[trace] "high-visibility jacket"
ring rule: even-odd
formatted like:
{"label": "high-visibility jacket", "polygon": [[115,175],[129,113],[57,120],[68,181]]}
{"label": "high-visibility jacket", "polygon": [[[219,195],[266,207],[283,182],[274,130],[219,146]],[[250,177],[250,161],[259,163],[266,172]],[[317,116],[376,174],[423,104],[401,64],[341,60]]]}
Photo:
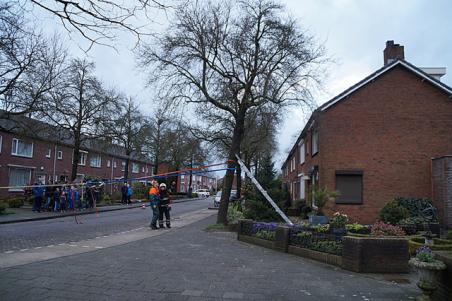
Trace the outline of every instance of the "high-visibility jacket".
{"label": "high-visibility jacket", "polygon": [[152,202],[152,200],[156,200],[158,196],[158,192],[159,192],[157,188],[153,187],[152,186],[149,190],[149,198]]}

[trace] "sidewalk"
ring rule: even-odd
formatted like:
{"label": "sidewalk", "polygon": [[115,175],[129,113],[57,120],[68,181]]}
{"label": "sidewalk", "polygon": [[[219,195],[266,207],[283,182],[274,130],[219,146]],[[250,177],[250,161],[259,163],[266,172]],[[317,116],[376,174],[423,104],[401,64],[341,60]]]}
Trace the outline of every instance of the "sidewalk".
{"label": "sidewalk", "polygon": [[[149,206],[149,202],[139,200],[130,205],[114,204],[116,205],[98,207],[95,209],[92,208],[74,212],[72,211],[68,211],[64,213],[56,212],[46,212],[36,213],[32,211],[32,207],[30,206],[19,208],[8,208],[7,211],[14,213],[12,214],[0,215],[0,224],[4,224],[13,223],[52,219],[77,215],[81,215],[99,213],[111,211],[122,210],[129,209],[138,208],[145,204],[145,206]],[[190,201],[195,201],[201,198],[184,198],[180,199],[173,200],[173,203],[185,202]]]}
{"label": "sidewalk", "polygon": [[317,300],[411,300],[419,293],[411,275],[391,275],[395,277],[404,278],[412,282],[400,284],[388,280],[385,275],[358,274],[306,259],[282,253],[237,241],[235,233],[221,232],[207,232],[202,229],[215,222],[215,216],[203,220],[178,229],[162,230],[161,235],[95,251],[37,262],[9,268],[0,269],[0,294],[3,300],[63,300],[67,299],[82,300],[198,300]]}

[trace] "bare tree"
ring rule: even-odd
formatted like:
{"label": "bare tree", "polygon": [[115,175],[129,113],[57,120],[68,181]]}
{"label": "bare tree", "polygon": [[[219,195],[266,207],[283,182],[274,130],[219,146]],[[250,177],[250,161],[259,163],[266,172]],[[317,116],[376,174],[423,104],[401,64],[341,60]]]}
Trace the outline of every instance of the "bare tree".
{"label": "bare tree", "polygon": [[[140,57],[141,63],[151,69],[151,82],[155,83],[164,81],[175,101],[179,100],[197,105],[206,110],[226,113],[234,124],[230,148],[228,154],[229,168],[234,169],[235,156],[239,152],[245,129],[245,121],[250,109],[269,105],[281,107],[293,103],[305,103],[310,101],[310,87],[307,83],[317,80],[319,66],[323,66],[323,48],[315,46],[312,38],[300,30],[294,20],[283,15],[283,7],[272,0],[254,0],[228,3],[218,1],[206,3],[195,2],[180,8],[176,12],[176,16],[165,35],[142,49]],[[227,211],[234,170],[227,170],[217,221],[219,223],[227,223]]]}
{"label": "bare tree", "polygon": [[83,1],[73,0],[18,0],[18,5],[23,8],[27,7],[28,3],[56,17],[69,33],[75,32],[80,35],[86,40],[90,42],[88,50],[95,44],[111,45],[111,42],[117,39],[118,32],[124,31],[132,33],[139,43],[142,35],[148,35],[149,33],[145,28],[148,24],[153,22],[151,13],[158,11],[163,11],[181,1],[175,0],[132,0],[126,1],[104,0],[87,0]]}
{"label": "bare tree", "polygon": [[124,171],[124,177],[125,181],[128,181],[130,160],[131,155],[140,153],[143,146],[143,142],[146,138],[145,133],[147,124],[145,116],[140,111],[137,105],[132,98],[125,99],[122,97],[118,97],[118,102],[115,110],[117,110],[109,121],[107,118],[104,123],[104,127],[103,134],[116,142],[124,148],[126,157]]}
{"label": "bare tree", "polygon": [[40,107],[39,111],[45,120],[58,127],[68,134],[74,145],[71,177],[71,181],[75,180],[77,176],[77,171],[80,158],[80,150],[84,142],[90,140],[100,138],[103,132],[98,129],[102,128],[101,124],[112,117],[111,110],[117,101],[117,95],[113,92],[108,92],[103,88],[101,83],[94,75],[94,64],[85,60],[77,59],[73,59],[60,79],[60,84],[50,91],[44,106]]}
{"label": "bare tree", "polygon": [[9,115],[19,115],[33,112],[37,108],[36,104],[42,100],[44,96],[55,84],[62,71],[62,67],[66,57],[66,51],[58,41],[58,37],[51,39],[47,39],[40,34],[35,32],[27,23],[22,16],[10,2],[0,4],[0,104],[3,111],[0,118],[8,118]]}

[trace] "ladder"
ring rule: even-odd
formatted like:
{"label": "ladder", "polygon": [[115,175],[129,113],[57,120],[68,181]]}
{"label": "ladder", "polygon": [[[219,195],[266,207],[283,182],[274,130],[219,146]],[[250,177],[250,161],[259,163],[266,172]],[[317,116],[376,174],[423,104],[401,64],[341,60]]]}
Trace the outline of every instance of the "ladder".
{"label": "ladder", "polygon": [[263,188],[243,162],[237,154],[235,155],[236,157],[238,162],[241,167],[241,168],[245,173],[252,181],[265,198],[272,206],[276,211],[286,222],[288,224],[293,227],[293,223],[290,220],[284,213],[277,205],[268,194],[266,190],[264,189]]}

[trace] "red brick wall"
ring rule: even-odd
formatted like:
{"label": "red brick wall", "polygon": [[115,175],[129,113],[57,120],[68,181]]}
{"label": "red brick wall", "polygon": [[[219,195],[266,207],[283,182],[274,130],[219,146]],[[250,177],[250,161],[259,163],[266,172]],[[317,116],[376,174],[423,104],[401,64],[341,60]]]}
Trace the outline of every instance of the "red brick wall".
{"label": "red brick wall", "polygon": [[[302,166],[297,165],[297,170],[284,177],[285,182],[296,181],[297,174],[301,172],[308,174],[312,166],[319,165],[319,183],[321,187],[326,187],[330,190],[336,190],[335,175],[336,170],[363,170],[363,205],[339,205],[329,201],[324,211],[328,214],[339,211],[349,214],[351,219],[364,223],[373,223],[384,204],[397,196],[432,197],[431,168],[431,158],[452,154],[452,100],[443,92],[400,66],[398,66],[373,81],[322,113],[313,125],[319,129],[319,153],[312,158],[310,152],[310,131],[305,138],[309,151]],[[290,167],[290,158],[285,162],[285,167]],[[298,156],[298,150],[293,154]]]}
{"label": "red brick wall", "polygon": [[[46,181],[52,178],[54,171],[54,159],[55,161],[55,175],[59,177],[64,175],[70,178],[72,166],[72,148],[65,146],[56,146],[56,153],[55,150],[55,144],[49,142],[23,137],[6,132],[0,132],[2,139],[2,146],[0,156],[0,187],[9,186],[9,171],[10,165],[15,165],[28,167],[32,167],[32,182],[36,181],[39,174],[46,175]],[[112,176],[112,165],[107,167],[107,159],[112,164],[116,160],[117,167],[113,169],[113,178],[118,178],[123,176],[122,165],[123,159],[119,157],[105,154],[101,154],[101,167],[99,168],[90,166],[90,154],[98,154],[93,151],[88,151],[88,155],[85,166],[78,166],[77,174],[83,174],[86,176],[93,176],[108,179]],[[13,138],[17,138],[23,140],[33,142],[33,158],[13,156],[11,152]],[[131,161],[129,168],[129,178],[134,178],[143,177],[149,175],[152,169],[150,164],[139,163],[139,173],[132,173],[132,163],[138,161]],[[62,159],[54,158],[58,151],[63,151]],[[0,189],[0,195],[7,195],[8,191],[4,189]],[[48,149],[51,149],[51,157],[47,158]]]}
{"label": "red brick wall", "polygon": [[434,159],[432,162],[432,172],[433,202],[435,206],[438,210],[439,217],[443,227],[450,229],[452,229],[452,156],[448,156],[440,158]]}
{"label": "red brick wall", "polygon": [[336,205],[332,201],[329,205],[330,211],[346,211],[352,218],[364,223],[372,223],[385,203],[397,196],[431,197],[431,158],[452,153],[452,102],[445,93],[400,66],[389,71],[373,82],[362,88],[326,111],[320,118],[320,151],[322,155],[320,163],[320,184],[335,190],[335,170],[358,169],[363,170],[363,205]]}

